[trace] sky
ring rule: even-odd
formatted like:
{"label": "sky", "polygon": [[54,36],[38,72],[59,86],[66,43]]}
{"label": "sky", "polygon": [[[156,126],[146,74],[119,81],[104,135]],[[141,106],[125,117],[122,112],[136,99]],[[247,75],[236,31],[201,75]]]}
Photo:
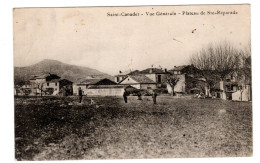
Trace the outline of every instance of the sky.
{"label": "sky", "polygon": [[[39,62],[44,59],[54,59],[65,63],[93,68],[111,75],[117,74],[120,70],[122,71],[139,69],[140,70],[154,66],[170,69],[176,66],[189,64],[189,57],[195,52],[211,43],[216,43],[227,41],[237,48],[245,48],[250,40],[250,5],[213,5],[207,6],[197,5],[195,6],[159,6],[125,7],[97,7],[75,8],[22,8],[13,10],[14,40],[14,66],[28,66]],[[217,12],[217,10],[222,11],[237,11],[236,15],[207,15],[207,11]],[[146,16],[146,12],[153,13],[159,12],[176,13],[174,16]],[[144,14],[141,16],[107,16],[108,13],[120,13],[134,13]],[[183,10],[185,12],[198,12],[205,11],[206,15],[182,15]]]}

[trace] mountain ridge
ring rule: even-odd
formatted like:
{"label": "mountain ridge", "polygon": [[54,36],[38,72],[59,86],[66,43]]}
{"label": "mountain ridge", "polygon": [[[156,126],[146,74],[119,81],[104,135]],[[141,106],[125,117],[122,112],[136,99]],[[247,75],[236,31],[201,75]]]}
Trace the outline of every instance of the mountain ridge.
{"label": "mountain ridge", "polygon": [[19,67],[14,67],[14,77],[15,83],[21,81],[27,81],[31,78],[36,75],[40,75],[48,73],[51,73],[56,74],[61,77],[73,81],[71,82],[76,82],[89,76],[97,76],[103,78],[107,78],[112,79],[112,76],[108,74],[102,72],[88,67],[80,66],[64,63],[60,61],[48,59],[45,59],[35,64],[29,66]]}

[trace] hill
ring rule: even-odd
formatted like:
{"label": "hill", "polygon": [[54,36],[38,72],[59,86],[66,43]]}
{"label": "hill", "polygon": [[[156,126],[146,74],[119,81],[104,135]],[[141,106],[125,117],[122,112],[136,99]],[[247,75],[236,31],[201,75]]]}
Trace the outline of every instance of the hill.
{"label": "hill", "polygon": [[30,79],[32,77],[36,75],[40,75],[45,74],[50,72],[54,74],[56,74],[61,77],[69,80],[75,82],[84,79],[89,76],[92,76],[111,79],[113,77],[112,76],[94,69],[89,68],[87,67],[72,65],[60,62],[61,61],[53,60],[46,59],[34,65],[33,65],[25,67],[14,67],[14,77],[15,83],[22,81],[26,81]]}

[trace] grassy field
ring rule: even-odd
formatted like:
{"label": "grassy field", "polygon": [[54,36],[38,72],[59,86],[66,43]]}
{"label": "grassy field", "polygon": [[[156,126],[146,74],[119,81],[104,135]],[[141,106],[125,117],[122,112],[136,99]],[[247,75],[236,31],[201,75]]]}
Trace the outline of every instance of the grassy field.
{"label": "grassy field", "polygon": [[176,98],[166,96],[157,98],[159,104],[153,105],[151,97],[146,97],[141,101],[136,100],[137,97],[129,97],[129,103],[125,104],[122,98],[110,97],[91,98],[97,103],[90,106],[90,98],[85,98],[83,104],[77,104],[77,97],[15,97],[15,156],[17,160],[52,160],[83,159],[110,159],[133,158],[164,158],[187,157],[219,157],[252,156],[252,104],[248,102],[238,102],[208,99]]}

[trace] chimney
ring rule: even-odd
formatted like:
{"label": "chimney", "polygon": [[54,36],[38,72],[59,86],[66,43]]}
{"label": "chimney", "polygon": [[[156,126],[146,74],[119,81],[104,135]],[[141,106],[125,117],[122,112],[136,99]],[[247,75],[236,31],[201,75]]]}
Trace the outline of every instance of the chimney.
{"label": "chimney", "polygon": [[167,69],[165,67],[164,72],[167,72]]}
{"label": "chimney", "polygon": [[122,72],[120,69],[119,71],[120,75]]}

